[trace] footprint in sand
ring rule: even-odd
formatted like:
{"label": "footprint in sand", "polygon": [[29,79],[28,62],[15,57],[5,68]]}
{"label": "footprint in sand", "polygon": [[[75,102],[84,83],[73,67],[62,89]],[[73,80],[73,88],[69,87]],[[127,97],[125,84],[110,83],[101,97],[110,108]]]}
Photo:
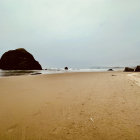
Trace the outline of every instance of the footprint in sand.
{"label": "footprint in sand", "polygon": [[18,124],[17,124],[10,126],[7,130],[8,133],[10,133],[14,131],[18,126]]}
{"label": "footprint in sand", "polygon": [[64,128],[62,127],[57,127],[58,128],[54,128],[52,131],[52,134],[57,134],[63,131],[64,129],[65,131],[65,126]]}
{"label": "footprint in sand", "polygon": [[86,104],[84,103],[80,104],[83,106]]}
{"label": "footprint in sand", "polygon": [[35,112],[33,115],[33,116],[37,116],[41,114],[41,111],[37,111],[39,112]]}
{"label": "footprint in sand", "polygon": [[45,105],[47,105],[51,104],[51,102],[46,102]]}
{"label": "footprint in sand", "polygon": [[125,110],[121,110],[122,113],[125,113]]}
{"label": "footprint in sand", "polygon": [[80,115],[83,115],[85,111],[81,110]]}

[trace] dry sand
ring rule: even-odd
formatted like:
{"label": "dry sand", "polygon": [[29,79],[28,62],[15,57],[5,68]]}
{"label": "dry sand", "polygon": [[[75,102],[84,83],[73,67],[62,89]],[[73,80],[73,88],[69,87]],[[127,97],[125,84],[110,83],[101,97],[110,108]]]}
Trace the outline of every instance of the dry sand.
{"label": "dry sand", "polygon": [[140,140],[140,87],[136,84],[133,76],[127,73],[119,72],[95,72],[93,73],[71,73],[47,75],[13,77],[3,78],[0,79],[0,140]]}

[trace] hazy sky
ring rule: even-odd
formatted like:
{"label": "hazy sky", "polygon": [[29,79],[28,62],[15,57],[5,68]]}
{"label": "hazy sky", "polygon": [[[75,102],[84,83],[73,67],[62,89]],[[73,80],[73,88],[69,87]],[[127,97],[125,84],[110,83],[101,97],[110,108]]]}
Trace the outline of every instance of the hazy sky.
{"label": "hazy sky", "polygon": [[122,65],[133,65],[140,64],[140,0],[0,0],[0,56],[6,51],[10,49],[24,48],[31,52],[44,68],[47,67],[62,67],[66,66],[73,67],[77,67],[106,66],[111,65],[115,66]]}

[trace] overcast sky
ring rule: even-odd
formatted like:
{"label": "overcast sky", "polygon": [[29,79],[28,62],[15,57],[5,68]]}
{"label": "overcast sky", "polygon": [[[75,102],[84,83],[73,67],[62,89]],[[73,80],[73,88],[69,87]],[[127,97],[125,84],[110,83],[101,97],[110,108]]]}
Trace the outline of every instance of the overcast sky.
{"label": "overcast sky", "polygon": [[0,56],[6,51],[12,49],[20,48],[24,48],[34,55],[34,56],[41,64],[44,68],[51,67],[62,67],[66,66],[73,67],[80,67],[103,66],[110,66],[133,65],[140,64],[140,0],[0,0]]}

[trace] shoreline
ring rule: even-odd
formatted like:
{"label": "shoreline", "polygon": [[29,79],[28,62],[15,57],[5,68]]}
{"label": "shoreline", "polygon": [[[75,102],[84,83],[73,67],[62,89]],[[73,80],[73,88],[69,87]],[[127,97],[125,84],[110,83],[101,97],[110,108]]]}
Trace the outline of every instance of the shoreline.
{"label": "shoreline", "polygon": [[[19,77],[24,76],[32,76],[45,75],[58,74],[71,73],[97,73],[110,72],[123,72],[123,70],[118,70],[110,71],[106,70],[102,71],[91,71],[93,70],[89,71],[71,71],[67,70],[69,71],[62,71],[49,73],[45,73],[41,72],[43,73],[40,73],[41,71],[36,71],[36,73],[26,74],[26,72],[24,75],[24,73],[20,75],[15,75],[1,76],[0,77],[1,78],[15,77],[17,77],[21,76]],[[39,72],[39,73],[41,74],[35,74],[38,73]]]}

